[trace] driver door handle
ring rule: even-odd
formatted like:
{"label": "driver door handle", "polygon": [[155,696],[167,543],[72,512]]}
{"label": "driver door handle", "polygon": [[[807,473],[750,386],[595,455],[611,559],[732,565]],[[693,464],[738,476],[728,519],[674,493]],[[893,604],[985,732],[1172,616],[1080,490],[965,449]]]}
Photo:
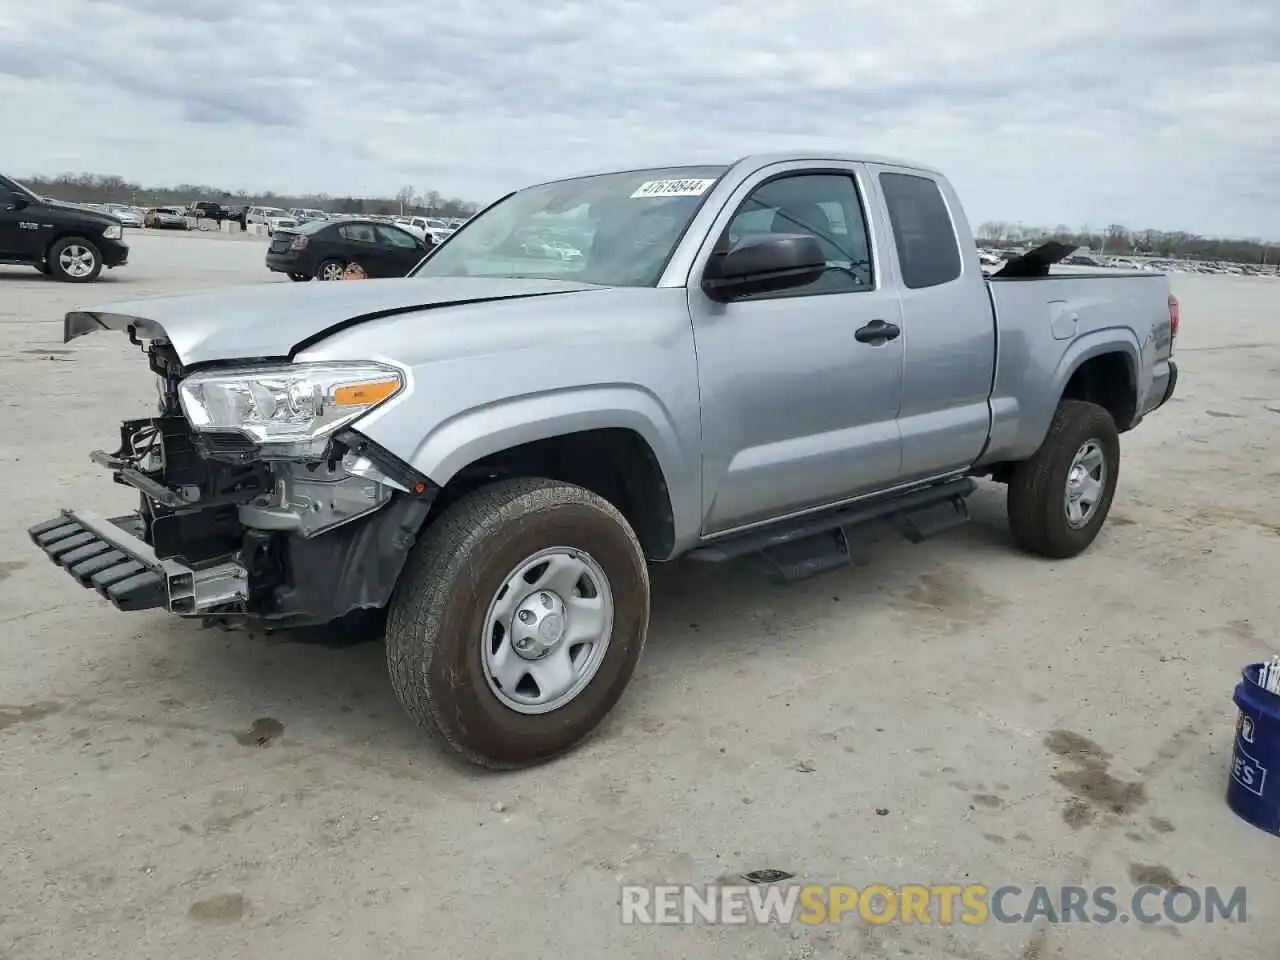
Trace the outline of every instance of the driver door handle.
{"label": "driver door handle", "polygon": [[895,339],[900,336],[901,330],[898,325],[885,322],[879,318],[856,330],[855,337],[858,342],[879,345]]}

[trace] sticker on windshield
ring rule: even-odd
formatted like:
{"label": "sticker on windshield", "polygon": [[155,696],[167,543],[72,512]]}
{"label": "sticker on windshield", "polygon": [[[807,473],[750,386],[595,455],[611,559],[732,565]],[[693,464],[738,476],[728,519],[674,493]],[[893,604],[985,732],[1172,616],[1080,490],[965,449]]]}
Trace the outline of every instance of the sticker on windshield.
{"label": "sticker on windshield", "polygon": [[671,179],[650,181],[643,183],[631,194],[631,198],[672,197],[693,197],[700,196],[715,183],[715,179]]}

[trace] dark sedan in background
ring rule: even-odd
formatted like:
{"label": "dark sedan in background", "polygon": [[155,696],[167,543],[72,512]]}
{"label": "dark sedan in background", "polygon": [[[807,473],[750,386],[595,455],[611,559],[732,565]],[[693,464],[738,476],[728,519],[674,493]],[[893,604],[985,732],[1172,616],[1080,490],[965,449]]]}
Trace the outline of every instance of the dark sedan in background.
{"label": "dark sedan in background", "polygon": [[338,222],[318,220],[275,231],[264,260],[269,270],[286,274],[294,281],[306,281],[313,278],[328,281],[342,280],[348,265],[357,264],[370,279],[404,277],[433,246],[431,239],[421,240],[396,226],[365,219],[346,219]]}

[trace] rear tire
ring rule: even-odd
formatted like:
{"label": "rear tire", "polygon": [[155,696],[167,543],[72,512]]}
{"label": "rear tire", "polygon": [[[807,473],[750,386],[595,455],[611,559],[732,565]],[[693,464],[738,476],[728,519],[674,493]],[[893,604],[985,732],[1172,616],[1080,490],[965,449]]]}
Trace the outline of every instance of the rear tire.
{"label": "rear tire", "polygon": [[51,277],[58,281],[76,283],[87,283],[97,279],[103,267],[102,256],[97,246],[90,241],[80,237],[64,237],[53,244],[49,251],[47,261]]}
{"label": "rear tire", "polygon": [[1054,560],[1075,557],[1089,547],[1100,532],[1113,501],[1119,474],[1120,448],[1118,431],[1110,412],[1093,403],[1064,399],[1058,406],[1043,444],[1030,459],[1015,466],[1008,485],[1007,513],[1014,540],[1023,549]]}
{"label": "rear tire", "polygon": [[343,261],[336,259],[327,259],[318,264],[315,274],[315,279],[323,281],[338,281],[342,280],[347,265]]}
{"label": "rear tire", "polygon": [[642,654],[649,619],[649,578],[643,552],[626,519],[607,501],[586,489],[554,481],[528,478],[495,482],[461,498],[434,521],[415,547],[389,606],[386,640],[389,673],[397,698],[419,726],[444,746],[477,765],[499,770],[539,765],[569,751],[596,728],[620,698]]}

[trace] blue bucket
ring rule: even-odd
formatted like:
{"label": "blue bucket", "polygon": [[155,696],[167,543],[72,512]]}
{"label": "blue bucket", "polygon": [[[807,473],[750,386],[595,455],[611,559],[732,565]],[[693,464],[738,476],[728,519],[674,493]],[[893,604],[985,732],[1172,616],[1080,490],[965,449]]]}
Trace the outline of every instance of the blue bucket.
{"label": "blue bucket", "polygon": [[1233,699],[1239,710],[1235,733],[1227,800],[1229,807],[1244,820],[1269,833],[1280,836],[1280,696],[1264,689],[1258,682],[1263,664],[1248,665],[1243,671],[1242,679],[1236,686]]}

